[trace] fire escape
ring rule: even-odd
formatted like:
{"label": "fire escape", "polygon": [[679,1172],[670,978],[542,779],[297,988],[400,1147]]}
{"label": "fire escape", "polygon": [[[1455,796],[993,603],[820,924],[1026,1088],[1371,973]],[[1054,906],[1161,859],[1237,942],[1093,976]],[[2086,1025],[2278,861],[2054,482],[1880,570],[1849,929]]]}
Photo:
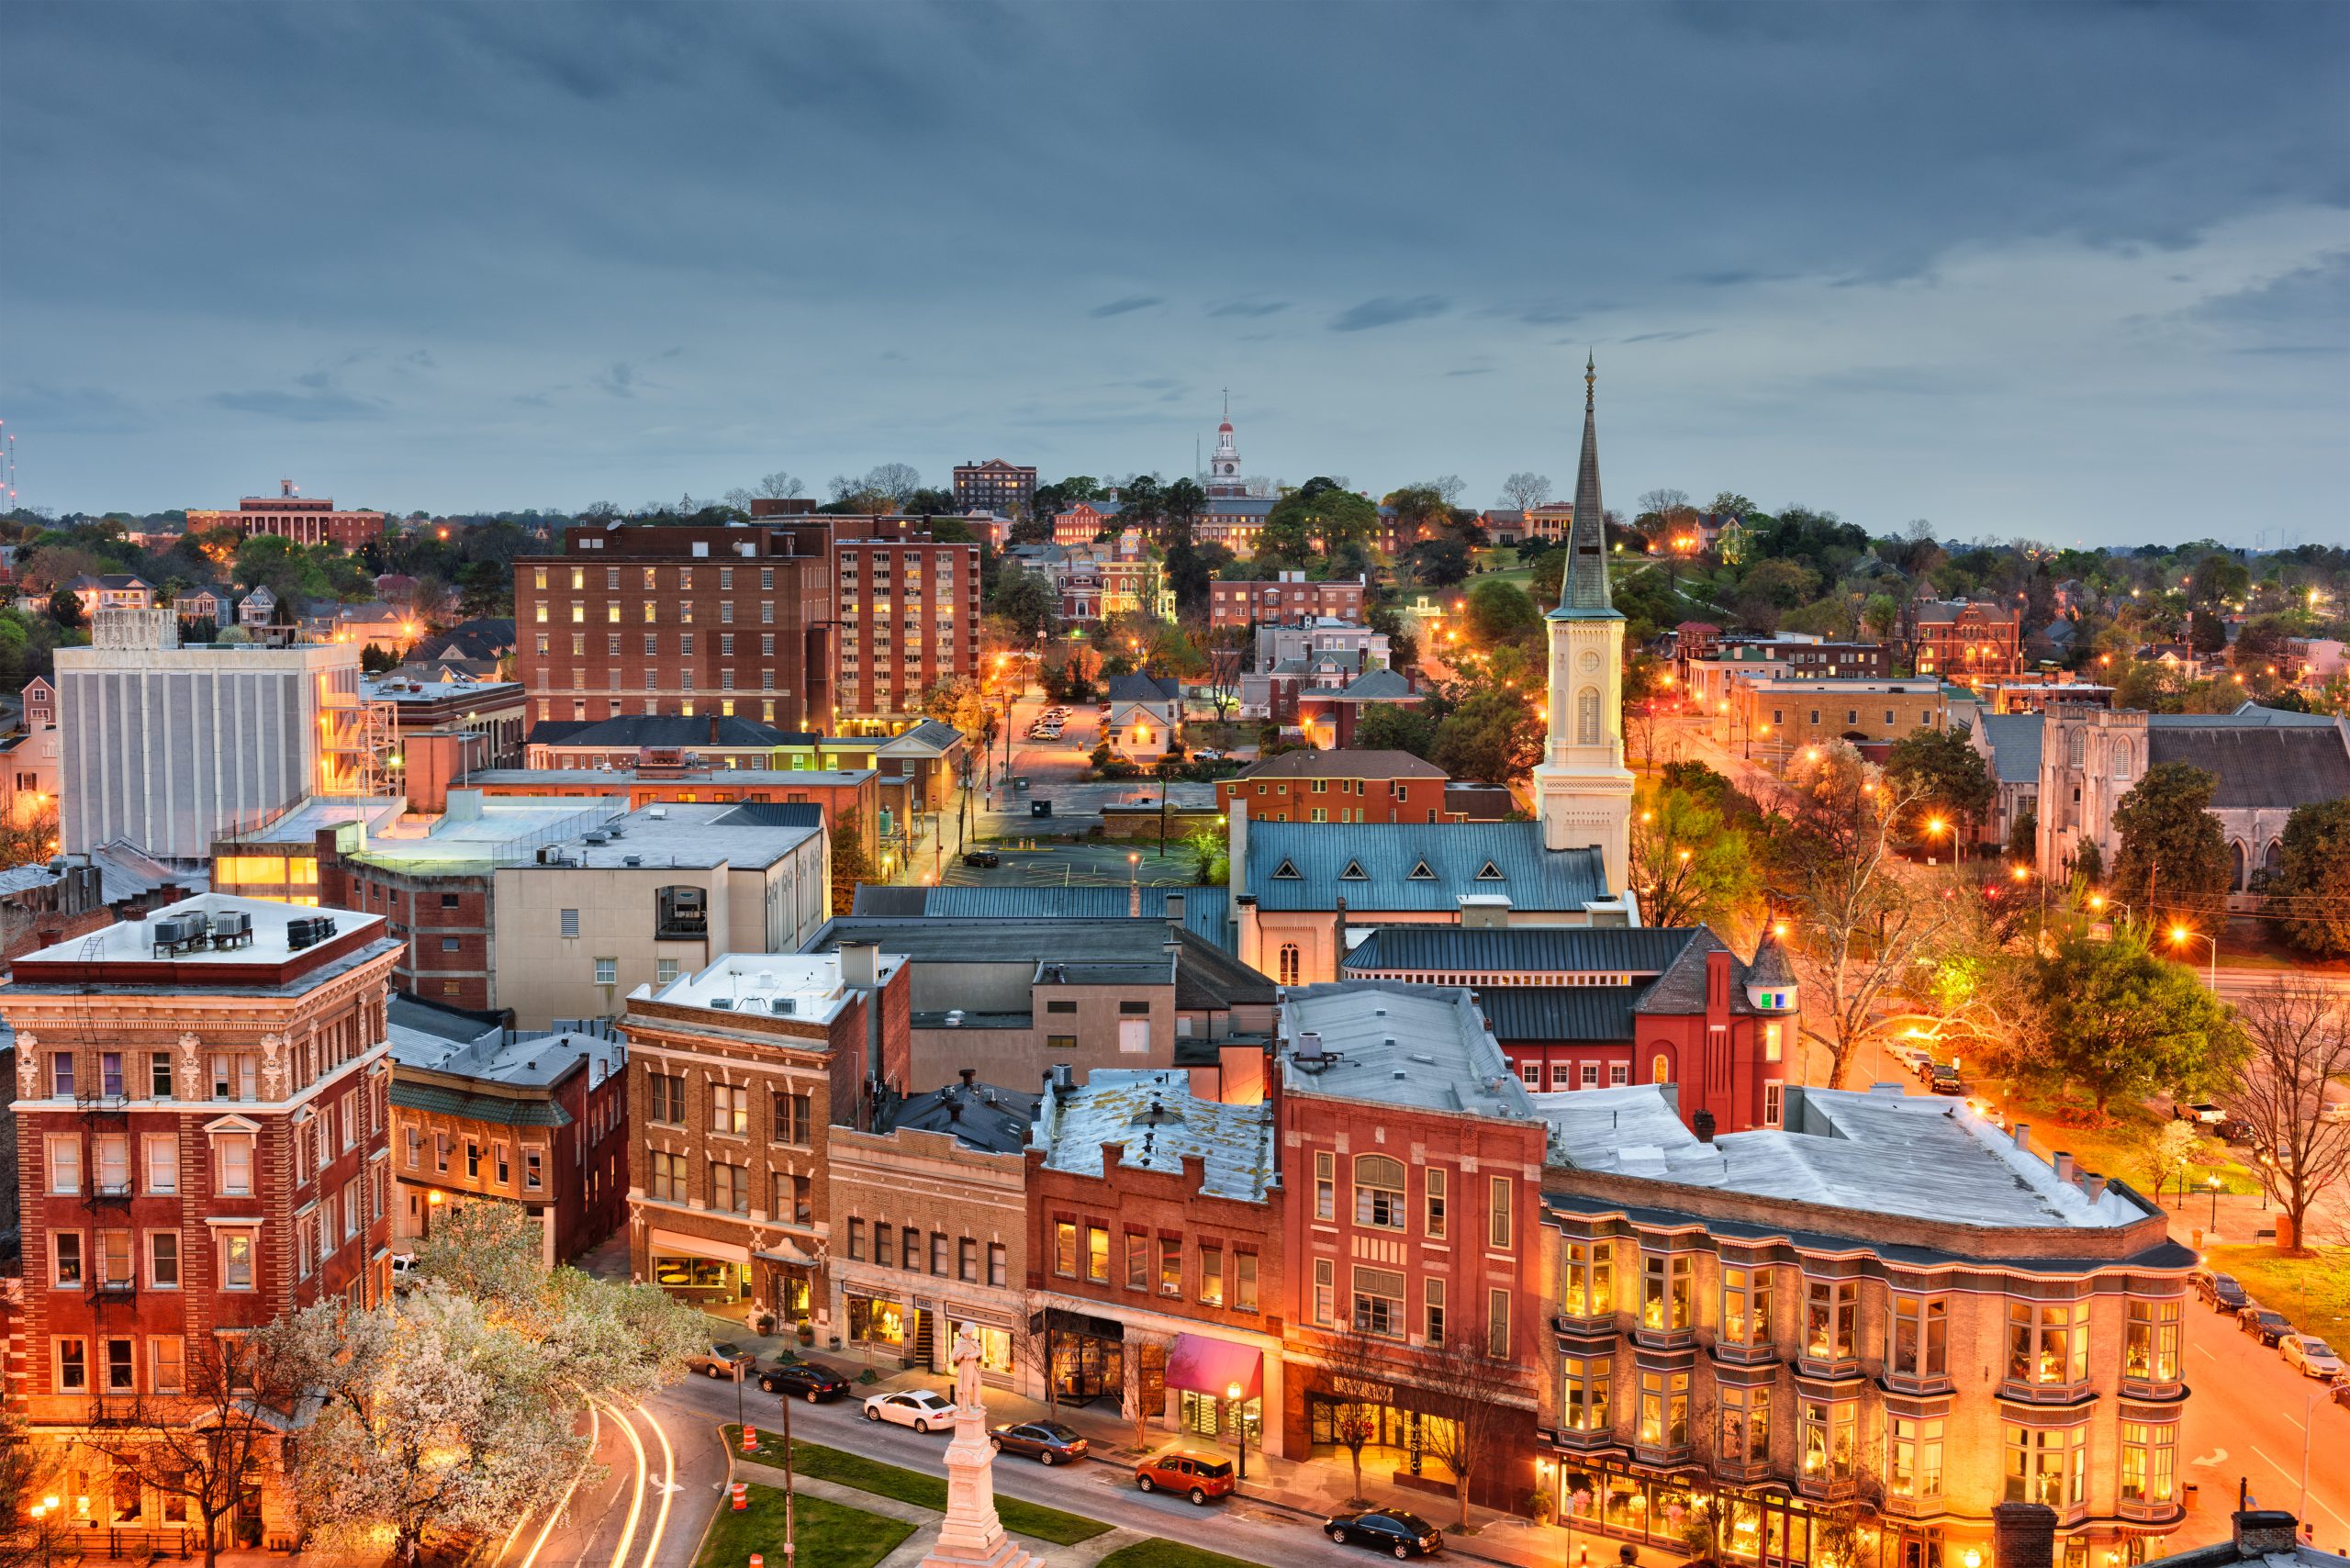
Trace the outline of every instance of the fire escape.
{"label": "fire escape", "polygon": [[132,1417],[136,1385],[135,1367],[124,1369],[123,1386],[116,1387],[112,1347],[118,1343],[136,1343],[136,1255],[130,1215],[133,1155],[128,1099],[118,1080],[98,1084],[98,1092],[77,1095],[76,1103],[91,1152],[84,1202],[94,1246],[83,1263],[91,1318],[85,1374],[90,1391],[92,1427],[117,1426]]}

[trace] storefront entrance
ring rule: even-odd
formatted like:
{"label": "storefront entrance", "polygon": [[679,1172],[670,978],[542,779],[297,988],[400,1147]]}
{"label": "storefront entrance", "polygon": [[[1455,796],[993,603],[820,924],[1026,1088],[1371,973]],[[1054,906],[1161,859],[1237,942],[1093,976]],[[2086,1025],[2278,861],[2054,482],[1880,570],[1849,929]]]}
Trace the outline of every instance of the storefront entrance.
{"label": "storefront entrance", "polygon": [[1361,1458],[1366,1475],[1377,1473],[1414,1477],[1450,1486],[1455,1477],[1433,1450],[1447,1447],[1440,1439],[1444,1418],[1396,1407],[1390,1404],[1339,1400],[1323,1393],[1307,1395],[1308,1438],[1314,1456],[1348,1459],[1351,1443],[1358,1435],[1365,1439]]}
{"label": "storefront entrance", "polygon": [[[1562,1526],[1687,1553],[1686,1535],[1695,1507],[1690,1477],[1636,1473],[1617,1461],[1563,1458],[1560,1463],[1556,1519]],[[1807,1501],[1778,1494],[1725,1489],[1723,1502],[1728,1519],[1726,1554],[1730,1560],[1762,1568],[1803,1568],[1813,1561],[1815,1520]],[[1899,1568],[1941,1568],[1938,1554],[1933,1562],[1902,1562]],[[1700,1479],[1700,1495],[1707,1490]]]}
{"label": "storefront entrance", "polygon": [[1083,1404],[1105,1398],[1115,1404],[1123,1400],[1125,1378],[1124,1327],[1116,1321],[1055,1309],[1046,1314],[1047,1352],[1054,1399],[1062,1403]]}

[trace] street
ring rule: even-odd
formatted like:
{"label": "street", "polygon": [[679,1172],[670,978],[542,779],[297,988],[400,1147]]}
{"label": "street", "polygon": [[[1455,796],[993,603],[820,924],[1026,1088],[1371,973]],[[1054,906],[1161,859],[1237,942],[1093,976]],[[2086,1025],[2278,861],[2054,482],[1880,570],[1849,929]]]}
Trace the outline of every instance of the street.
{"label": "street", "polygon": [[[2191,1297],[2185,1309],[2186,1377],[2192,1393],[2186,1406],[2179,1443],[2180,1478],[2198,1486],[2197,1503],[2174,1541],[2180,1547],[2225,1540],[2240,1477],[2245,1480],[2261,1507],[2292,1510],[2315,1528],[2318,1544],[2332,1552],[2350,1551],[2350,1411],[2326,1398],[2326,1386],[2291,1370],[2276,1351],[2239,1330],[2232,1320]],[[2300,1506],[2304,1462],[2308,1465],[2309,1504]]]}

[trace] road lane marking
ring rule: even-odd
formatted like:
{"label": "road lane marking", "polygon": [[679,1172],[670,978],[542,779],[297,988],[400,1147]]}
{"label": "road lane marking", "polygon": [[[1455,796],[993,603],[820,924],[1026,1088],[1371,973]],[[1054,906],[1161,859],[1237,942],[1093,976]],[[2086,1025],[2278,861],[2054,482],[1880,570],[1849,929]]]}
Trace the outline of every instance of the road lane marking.
{"label": "road lane marking", "polygon": [[611,1558],[611,1568],[624,1568],[629,1550],[633,1541],[642,1511],[643,1492],[647,1473],[646,1457],[643,1444],[624,1414],[614,1407],[612,1411],[617,1425],[634,1453],[636,1471],[635,1484],[630,1488],[630,1500],[621,1540]]}
{"label": "road lane marking", "polygon": [[640,1402],[637,1407],[659,1442],[664,1455],[665,1468],[657,1514],[642,1559],[643,1568],[654,1568],[655,1556],[665,1532],[673,1497],[681,1489],[675,1483],[675,1464],[674,1450],[659,1421]]}
{"label": "road lane marking", "polygon": [[[533,1568],[542,1550],[563,1515],[580,1480],[586,1473],[588,1461],[584,1461],[554,1506],[529,1551],[517,1568]],[[588,1407],[591,1421],[590,1444],[588,1459],[591,1461],[600,1436],[600,1416],[592,1403]],[[518,1523],[517,1535],[522,1527]]]}

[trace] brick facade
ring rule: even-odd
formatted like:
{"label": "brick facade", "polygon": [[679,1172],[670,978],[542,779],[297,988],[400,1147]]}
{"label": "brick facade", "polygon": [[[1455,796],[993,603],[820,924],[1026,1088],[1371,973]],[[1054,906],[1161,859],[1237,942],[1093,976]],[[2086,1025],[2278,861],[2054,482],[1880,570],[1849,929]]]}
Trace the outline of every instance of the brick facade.
{"label": "brick facade", "polygon": [[1214,581],[1209,586],[1211,628],[1325,617],[1357,623],[1362,621],[1368,587],[1361,577],[1309,582],[1303,572],[1284,572],[1278,580]]}

